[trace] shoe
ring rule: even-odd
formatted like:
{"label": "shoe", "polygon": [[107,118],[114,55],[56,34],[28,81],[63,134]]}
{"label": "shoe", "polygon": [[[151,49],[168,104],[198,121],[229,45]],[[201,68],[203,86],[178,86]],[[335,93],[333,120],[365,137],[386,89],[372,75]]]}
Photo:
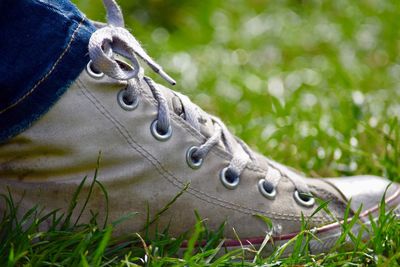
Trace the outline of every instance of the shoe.
{"label": "shoe", "polygon": [[[192,228],[196,222],[195,210],[205,220],[209,229],[216,229],[225,222],[225,247],[236,248],[242,244],[260,246],[268,234],[277,246],[286,242],[300,232],[303,216],[314,233],[323,242],[312,242],[309,249],[314,253],[330,250],[340,233],[347,206],[350,207],[350,220],[360,209],[359,218],[367,224],[378,215],[380,202],[383,197],[388,209],[396,209],[400,202],[400,186],[383,178],[372,176],[361,176],[341,178],[306,178],[291,169],[253,151],[242,141],[230,133],[225,125],[217,118],[208,114],[190,101],[188,97],[158,84],[144,75],[143,69],[139,64],[138,57],[170,84],[176,84],[146,53],[135,38],[123,27],[122,12],[113,0],[104,0],[107,11],[109,24],[101,26],[92,35],[88,49],[91,60],[67,91],[49,112],[28,129],[0,146],[0,187],[3,194],[9,189],[16,200],[20,200],[20,214],[37,204],[49,211],[56,209],[67,210],[74,193],[84,177],[92,177],[101,150],[101,160],[97,179],[107,191],[108,203],[101,187],[92,188],[88,182],[84,184],[77,210],[84,206],[84,194],[91,191],[91,197],[81,218],[82,222],[89,221],[94,211],[98,220],[114,221],[130,212],[139,212],[134,217],[118,226],[116,234],[141,231],[147,222],[147,206],[152,219],[177,196],[174,202],[158,219],[157,226],[169,227],[169,234],[177,236]],[[315,214],[319,201],[328,201],[329,213],[322,209]],[[270,218],[272,226],[268,225],[260,216]],[[269,243],[265,250],[273,250],[273,244]],[[3,201],[1,209],[6,209]]]}

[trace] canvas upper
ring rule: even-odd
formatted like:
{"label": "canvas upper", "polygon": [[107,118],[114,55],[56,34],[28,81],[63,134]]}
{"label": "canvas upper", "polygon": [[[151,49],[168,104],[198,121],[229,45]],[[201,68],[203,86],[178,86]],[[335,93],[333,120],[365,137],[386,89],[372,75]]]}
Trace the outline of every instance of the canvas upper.
{"label": "canvas upper", "polygon": [[[383,178],[372,176],[321,179],[304,177],[291,169],[253,151],[242,141],[230,133],[225,125],[217,118],[208,114],[195,105],[186,97],[154,82],[144,75],[136,57],[140,58],[169,82],[174,82],[141,48],[134,38],[122,28],[123,23],[111,16],[112,25],[97,30],[92,36],[89,46],[91,61],[56,104],[34,125],[15,137],[0,145],[0,190],[5,193],[9,190],[20,203],[22,213],[37,204],[49,211],[56,209],[66,210],[83,177],[89,177],[83,188],[74,218],[78,219],[80,207],[84,205],[85,194],[92,190],[90,183],[100,157],[97,179],[103,186],[95,185],[85,211],[80,219],[87,222],[95,213],[100,222],[116,220],[131,212],[138,212],[135,216],[117,227],[117,234],[142,231],[148,221],[157,218],[157,222],[150,227],[169,227],[170,234],[178,235],[192,228],[196,221],[195,210],[211,229],[216,229],[226,221],[225,236],[233,240],[238,236],[250,242],[260,242],[270,231],[277,240],[287,240],[300,231],[303,217],[309,222],[308,226],[321,232],[340,231],[339,223],[343,218],[347,205],[351,207],[350,216],[361,207],[360,219],[368,221],[370,215],[376,216],[379,203],[387,190],[385,198],[389,208],[397,206],[400,199],[400,187]],[[314,214],[319,204],[329,200],[328,211],[322,210]],[[109,16],[119,10],[111,1],[104,1],[109,4]],[[131,66],[118,59],[114,51],[130,61]],[[272,220],[272,228],[261,219],[259,214]],[[166,125],[167,130],[160,130],[159,125]],[[158,218],[158,212],[168,209]],[[193,158],[195,151],[199,152],[197,157]],[[6,209],[3,201],[0,208]],[[169,205],[176,196],[174,203]]]}

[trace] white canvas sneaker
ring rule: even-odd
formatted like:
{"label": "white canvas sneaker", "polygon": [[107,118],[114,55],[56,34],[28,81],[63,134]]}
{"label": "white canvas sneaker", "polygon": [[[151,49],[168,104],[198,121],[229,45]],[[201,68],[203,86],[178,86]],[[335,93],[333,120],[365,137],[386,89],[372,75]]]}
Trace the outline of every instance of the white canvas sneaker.
{"label": "white canvas sneaker", "polygon": [[[313,179],[304,177],[284,166],[254,152],[242,141],[231,134],[219,119],[206,113],[185,96],[156,83],[144,75],[137,58],[141,59],[169,83],[175,83],[146,53],[137,41],[123,26],[122,14],[113,0],[105,0],[109,24],[99,29],[92,35],[89,46],[90,62],[63,96],[46,115],[27,130],[0,146],[0,186],[3,193],[9,188],[15,199],[20,201],[20,214],[37,204],[49,211],[60,208],[65,211],[74,193],[84,177],[92,177],[100,150],[101,156],[100,168],[97,179],[108,191],[108,209],[103,190],[96,185],[81,221],[88,221],[91,217],[90,211],[98,212],[98,219],[113,221],[130,212],[139,212],[136,216],[117,227],[117,233],[138,232],[146,225],[147,205],[151,219],[181,192],[180,197],[159,217],[158,226],[169,225],[170,235],[178,235],[192,228],[196,221],[195,210],[206,220],[209,229],[216,229],[225,221],[226,247],[239,247],[241,243],[259,246],[270,231],[275,245],[287,241],[300,231],[302,215],[309,221],[309,225],[323,242],[312,242],[310,249],[314,252],[327,251],[340,233],[346,206],[350,205],[352,217],[362,205],[359,217],[366,223],[378,215],[378,206],[386,191],[385,200],[388,209],[398,207],[400,200],[400,187],[383,178],[372,176]],[[330,215],[323,210],[311,216],[318,206],[316,199],[329,202]],[[256,215],[261,215],[271,219],[273,225],[272,229]],[[81,199],[91,189],[88,180],[84,185]],[[236,240],[233,228],[241,240]],[[122,63],[121,57],[130,64]],[[78,206],[84,205],[82,200]]]}

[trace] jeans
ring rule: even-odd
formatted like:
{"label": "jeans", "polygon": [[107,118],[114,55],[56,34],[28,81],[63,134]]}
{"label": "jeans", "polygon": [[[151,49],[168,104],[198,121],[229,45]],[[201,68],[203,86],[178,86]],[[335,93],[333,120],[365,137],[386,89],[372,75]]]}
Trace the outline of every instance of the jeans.
{"label": "jeans", "polygon": [[68,88],[80,73],[89,60],[87,47],[91,33],[95,31],[93,24],[68,0],[0,0],[0,143],[4,142],[27,128],[36,120],[46,113]]}

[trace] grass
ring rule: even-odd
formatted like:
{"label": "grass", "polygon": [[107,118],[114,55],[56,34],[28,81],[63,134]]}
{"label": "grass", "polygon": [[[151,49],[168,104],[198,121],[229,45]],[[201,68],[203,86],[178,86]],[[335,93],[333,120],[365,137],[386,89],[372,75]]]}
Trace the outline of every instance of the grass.
{"label": "grass", "polygon": [[[154,0],[134,1],[119,1],[124,11],[127,26],[144,45],[147,51],[179,82],[175,89],[188,95],[205,110],[221,117],[235,134],[239,136],[255,149],[310,176],[328,176],[351,175],[368,173],[386,177],[400,183],[400,19],[400,2],[395,0],[329,1],[269,1],[259,0],[239,1],[231,0],[221,1],[162,1]],[[307,251],[307,243],[313,238],[312,233],[306,229],[292,241],[296,250],[290,257],[282,257],[283,247],[267,258],[260,256],[253,261],[241,261],[242,250],[219,254],[223,231],[209,232],[199,219],[191,236],[170,237],[167,229],[161,229],[157,236],[131,236],[116,240],[110,237],[114,225],[98,225],[94,219],[90,225],[77,225],[58,213],[42,214],[34,209],[18,222],[15,216],[16,205],[8,195],[10,211],[0,223],[0,266],[133,266],[137,265],[158,266],[176,265],[181,266],[258,266],[262,265],[347,266],[362,265],[395,266],[400,264],[400,226],[393,213],[385,214],[382,209],[378,220],[372,226],[372,239],[366,243],[360,242],[360,237],[351,233],[350,228],[344,228],[341,239],[350,239],[356,245],[352,251],[345,251],[340,243],[329,253],[311,256]],[[104,20],[104,11],[100,0],[74,0],[91,19]],[[40,231],[41,218],[52,218],[53,226],[47,231]],[[188,250],[181,255],[177,251],[185,238],[189,239]],[[204,247],[196,248],[193,244],[204,238],[208,240]]]}
{"label": "grass", "polygon": [[[0,222],[0,266],[279,266],[398,266],[400,261],[400,253],[398,249],[400,242],[400,226],[397,215],[392,211],[388,212],[382,199],[378,219],[371,218],[372,226],[366,228],[358,218],[361,208],[346,224],[342,224],[342,232],[334,246],[329,252],[314,255],[309,252],[310,242],[321,242],[308,227],[308,220],[303,218],[301,232],[284,245],[276,247],[271,255],[265,256],[261,253],[263,246],[269,241],[271,233],[267,234],[263,244],[259,249],[249,247],[228,251],[223,246],[224,223],[215,231],[210,231],[202,219],[197,214],[197,223],[193,226],[193,230],[175,238],[168,234],[168,226],[157,230],[152,236],[148,234],[147,227],[158,221],[149,219],[146,228],[141,232],[112,238],[113,229],[126,219],[134,219],[134,214],[108,224],[98,225],[95,213],[90,223],[83,224],[71,220],[73,213],[81,214],[83,210],[76,210],[76,200],[82,192],[83,184],[88,182],[85,177],[76,191],[67,213],[62,213],[56,210],[46,214],[37,207],[33,207],[22,218],[17,216],[19,204],[14,201],[11,194],[2,196],[8,207],[4,213]],[[104,188],[96,179],[97,169],[93,178],[89,182],[91,187],[98,186]],[[315,210],[314,214],[327,209],[327,202],[322,202]],[[166,210],[183,193],[184,189],[166,205]],[[348,206],[343,219],[350,218],[350,210]],[[363,240],[363,235],[366,231],[371,238],[367,241]],[[361,229],[355,233],[353,226],[359,224]],[[351,245],[352,249],[343,243],[346,239]],[[85,197],[87,202],[90,198],[92,190]],[[262,218],[269,224],[269,218]]]}

